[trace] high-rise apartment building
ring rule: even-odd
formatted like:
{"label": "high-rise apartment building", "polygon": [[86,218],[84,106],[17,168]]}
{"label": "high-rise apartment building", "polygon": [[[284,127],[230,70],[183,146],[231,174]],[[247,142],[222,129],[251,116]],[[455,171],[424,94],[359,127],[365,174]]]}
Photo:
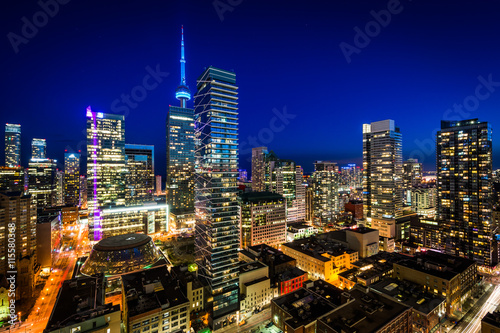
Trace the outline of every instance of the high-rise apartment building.
{"label": "high-rise apartment building", "polygon": [[395,126],[394,120],[385,120],[363,125],[363,188],[364,214],[366,219],[394,219],[402,216],[402,135],[399,128]]}
{"label": "high-rise apartment building", "polygon": [[37,209],[41,209],[57,205],[57,191],[58,187],[57,168],[57,160],[49,159],[31,159],[29,163],[28,174],[29,179],[28,184],[28,189],[37,205]]}
{"label": "high-rise apartment building", "polygon": [[207,307],[210,314],[209,319],[212,330],[218,330],[236,321],[239,308],[239,271],[238,250],[240,237],[239,222],[239,212],[237,179],[238,175],[238,99],[234,73],[211,66],[207,68],[197,80],[197,92],[195,96],[195,121],[196,167],[195,195],[196,223],[195,232],[196,260],[200,274],[205,280],[209,294]]}
{"label": "high-rise apartment building", "polygon": [[303,177],[303,172],[301,167],[296,165],[294,161],[291,160],[281,159],[272,151],[264,154],[264,191],[274,192],[283,195],[287,201],[287,221],[290,222],[304,220],[306,216],[305,199],[305,187]]}
{"label": "high-rise apartment building", "polygon": [[240,195],[241,215],[241,248],[245,248],[256,245],[265,244],[276,247],[286,242],[286,201],[281,194],[267,192],[251,192]]}
{"label": "high-rise apartment building", "polygon": [[[31,195],[19,192],[0,193],[0,274],[6,276],[8,271],[17,271],[15,283],[16,287],[16,300],[34,298],[36,277],[39,270],[39,266],[37,262],[37,247],[36,228],[37,218],[35,201],[31,201]],[[15,248],[15,252],[8,251]],[[14,237],[9,237],[10,233]],[[11,256],[13,252],[16,256]],[[10,244],[14,244],[13,248]]]}
{"label": "high-rise apartment building", "polygon": [[70,153],[66,152],[64,162],[64,203],[68,205],[75,206],[80,206],[80,153]]}
{"label": "high-rise apartment building", "polygon": [[87,176],[88,182],[87,193],[89,221],[89,238],[94,241],[99,241],[102,237],[101,212],[104,207],[122,206],[125,205],[125,186],[126,176],[125,153],[125,129],[124,116],[92,111],[89,106],[86,111],[87,121]]}
{"label": "high-rise apartment building", "polygon": [[333,162],[323,161],[315,161],[314,166],[315,170],[312,175],[313,207],[313,220],[315,224],[320,225],[327,223],[331,223],[340,212],[339,201],[339,169],[337,164]]}
{"label": "high-rise apartment building", "polygon": [[24,168],[20,167],[0,167],[0,192],[12,191],[19,192],[24,192],[25,180],[25,172]]}
{"label": "high-rise apartment building", "polygon": [[417,159],[411,159],[411,158],[403,162],[403,203],[413,206],[411,192],[412,187],[420,185],[422,182],[423,176],[423,172],[422,163],[419,163]]}
{"label": "high-rise apartment building", "polygon": [[166,183],[167,201],[173,214],[190,214],[194,212],[194,179],[195,157],[194,124],[194,110],[186,107],[187,101],[191,99],[191,93],[188,87],[185,72],[184,41],[183,30],[182,28],[181,51],[181,80],[175,94],[180,103],[180,107],[170,106],[166,122],[167,158],[167,178]]}
{"label": "high-rise apartment building", "polygon": [[257,147],[252,149],[252,168],[251,172],[252,182],[252,187],[253,191],[260,192],[265,191],[265,156],[269,153],[267,147]]}
{"label": "high-rise apartment building", "polygon": [[46,139],[33,138],[32,141],[31,145],[32,151],[31,158],[34,159],[45,159],[46,157]]}
{"label": "high-rise apartment building", "polygon": [[491,182],[492,172],[492,132],[489,122],[481,122],[477,119],[471,119],[460,121],[441,121],[441,129],[437,134],[437,187],[438,191],[437,210],[438,216],[442,224],[444,224],[446,248],[447,253],[472,259],[480,265],[494,266],[498,261],[498,254],[496,242],[493,236],[494,227],[492,217],[492,186]]}
{"label": "high-rise apartment building", "polygon": [[21,162],[21,124],[8,124],[8,122],[5,126],[5,166],[10,167],[15,167],[20,166]]}
{"label": "high-rise apartment building", "polygon": [[139,205],[144,203],[153,201],[154,187],[154,145],[149,145],[125,144],[125,156],[127,172],[126,177],[126,181],[125,196],[127,205]]}

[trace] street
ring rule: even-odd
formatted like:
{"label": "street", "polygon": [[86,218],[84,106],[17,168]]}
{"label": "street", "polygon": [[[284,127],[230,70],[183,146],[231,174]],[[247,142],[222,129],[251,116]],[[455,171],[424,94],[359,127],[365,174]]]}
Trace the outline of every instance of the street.
{"label": "street", "polygon": [[58,292],[62,285],[63,281],[71,278],[73,273],[74,266],[78,257],[84,250],[79,246],[82,244],[85,233],[85,227],[82,225],[77,225],[74,231],[78,231],[77,235],[73,233],[73,236],[69,242],[61,248],[61,252],[57,255],[55,264],[51,273],[31,312],[26,320],[18,327],[4,329],[2,332],[43,332],[46,326],[56,301]]}

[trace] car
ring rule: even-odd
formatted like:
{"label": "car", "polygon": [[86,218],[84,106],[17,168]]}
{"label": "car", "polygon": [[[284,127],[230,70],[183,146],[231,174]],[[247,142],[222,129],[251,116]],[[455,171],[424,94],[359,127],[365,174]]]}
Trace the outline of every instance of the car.
{"label": "car", "polygon": [[270,322],[264,327],[269,328],[272,326],[274,325],[272,324],[274,323]]}
{"label": "car", "polygon": [[241,326],[245,324],[246,323],[245,320],[241,320],[243,321],[240,321],[239,326]]}

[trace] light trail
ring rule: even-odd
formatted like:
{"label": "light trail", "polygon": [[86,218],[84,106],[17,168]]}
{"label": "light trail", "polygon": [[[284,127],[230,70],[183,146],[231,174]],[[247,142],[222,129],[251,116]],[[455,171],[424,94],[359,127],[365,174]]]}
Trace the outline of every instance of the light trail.
{"label": "light trail", "polygon": [[496,285],[493,292],[490,296],[482,306],[481,308],[471,320],[469,324],[460,333],[475,333],[480,331],[481,325],[481,320],[487,313],[495,311],[499,304],[500,298],[500,285]]}

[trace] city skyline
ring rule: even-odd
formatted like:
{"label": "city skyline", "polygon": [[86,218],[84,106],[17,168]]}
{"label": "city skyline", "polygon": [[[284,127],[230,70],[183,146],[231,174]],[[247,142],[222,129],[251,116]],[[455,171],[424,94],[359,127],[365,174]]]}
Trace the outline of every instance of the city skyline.
{"label": "city skyline", "polygon": [[[161,4],[149,1],[157,13],[132,3],[113,13],[105,5],[95,4],[95,21],[107,13],[111,22],[132,16],[133,11],[150,15],[147,23],[141,16],[119,37],[109,22],[99,27],[100,38],[92,38],[94,31],[85,21],[88,11],[72,3],[60,5],[56,16],[25,44],[19,44],[17,54],[8,40],[4,43],[11,66],[5,70],[11,84],[3,86],[7,97],[0,105],[6,110],[23,110],[23,112],[1,113],[3,123],[18,123],[22,125],[22,164],[26,165],[30,154],[29,143],[33,137],[47,138],[47,157],[63,161],[64,149],[83,150],[86,105],[91,105],[95,111],[125,115],[129,143],[156,145],[156,173],[165,177],[165,127],[160,125],[165,121],[169,105],[176,105],[174,90],[179,85],[178,66],[179,27],[183,24],[185,31],[188,86],[195,87],[195,74],[210,65],[233,69],[238,73],[244,93],[240,103],[242,120],[240,166],[250,171],[251,147],[266,146],[302,166],[306,173],[312,173],[314,160],[331,160],[343,165],[353,162],[361,166],[362,148],[359,142],[362,124],[383,119],[394,119],[404,132],[403,159],[413,157],[424,163],[424,170],[435,170],[434,131],[439,128],[440,121],[479,118],[492,123],[493,131],[500,118],[493,111],[500,98],[496,91],[498,85],[492,61],[498,53],[496,39],[488,27],[494,22],[483,3],[475,3],[475,9],[485,15],[467,21],[464,27],[450,21],[450,29],[440,22],[436,28],[436,18],[447,20],[468,15],[468,6],[453,6],[401,3],[400,9],[369,43],[348,57],[340,45],[353,45],[357,28],[376,20],[371,12],[379,13],[387,8],[387,2],[363,3],[357,9],[348,4],[324,5],[299,14],[294,12],[298,5],[293,3],[285,18],[279,18],[277,4],[242,3],[220,13],[211,3],[198,6],[191,4]],[[46,40],[66,25],[75,33],[69,44],[83,42],[102,51],[102,57],[68,50],[63,61],[56,54],[60,40]],[[23,81],[45,82],[38,71],[27,73],[36,55],[54,71],[49,88],[37,86],[30,91],[32,98],[25,100],[15,97],[20,91],[27,95]],[[133,102],[134,107],[127,107],[120,99],[121,93],[130,95],[133,89],[142,85],[145,76],[157,72],[156,77],[147,82],[153,88],[142,101]],[[18,8],[12,4],[11,14],[5,21],[7,31],[20,34],[23,14],[30,19],[29,8]],[[123,40],[128,36],[138,43],[141,51],[127,57],[118,57],[117,51],[127,47]],[[430,27],[415,30],[421,13],[430,14]],[[458,56],[457,48],[465,42],[477,51]],[[260,9],[261,20],[250,27],[243,27],[253,16]],[[59,128],[43,110],[48,110],[66,126]],[[449,42],[444,46],[437,46],[440,36],[449,32]],[[229,37],[234,50],[216,38],[217,34]],[[451,59],[446,66],[437,67],[436,61],[444,57]],[[493,166],[497,169],[499,162],[493,144]],[[311,106],[323,121],[309,115]],[[255,85],[255,73],[266,79]],[[468,108],[456,109],[452,104],[466,104]],[[89,84],[98,74],[102,82]],[[112,66],[102,66],[103,60],[114,62]],[[445,10],[451,12],[450,18],[441,15]],[[293,89],[286,84],[295,77]],[[400,40],[403,33],[408,33],[408,40]],[[42,9],[33,4],[33,14]],[[330,134],[330,128],[337,134],[334,139]],[[441,33],[430,35],[431,28]],[[257,36],[256,41],[247,39],[251,35]],[[301,94],[290,94],[298,88]],[[186,107],[194,107],[191,100]],[[307,45],[304,50],[297,45]]]}

